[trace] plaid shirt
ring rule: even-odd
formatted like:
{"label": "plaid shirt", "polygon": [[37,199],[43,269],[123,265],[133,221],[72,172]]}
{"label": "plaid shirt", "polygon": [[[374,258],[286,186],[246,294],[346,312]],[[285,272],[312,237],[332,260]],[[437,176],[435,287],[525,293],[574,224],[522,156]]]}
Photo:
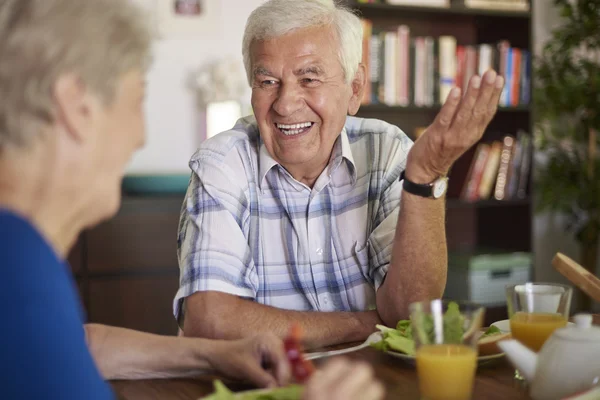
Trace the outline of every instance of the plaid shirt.
{"label": "plaid shirt", "polygon": [[179,320],[183,298],[199,291],[219,291],[254,300],[260,303],[285,309],[305,311],[358,311],[374,308],[376,290],[383,281],[390,261],[401,196],[400,174],[405,169],[406,157],[413,143],[399,128],[379,120],[348,117],[344,128],[335,144],[329,164],[318,178],[312,189],[297,181],[269,155],[261,140],[254,117],[247,117],[238,121],[233,129],[222,133],[204,142],[188,164],[193,172],[182,209],[179,229],[178,254],[180,269],[180,287],[174,300],[174,314]]}

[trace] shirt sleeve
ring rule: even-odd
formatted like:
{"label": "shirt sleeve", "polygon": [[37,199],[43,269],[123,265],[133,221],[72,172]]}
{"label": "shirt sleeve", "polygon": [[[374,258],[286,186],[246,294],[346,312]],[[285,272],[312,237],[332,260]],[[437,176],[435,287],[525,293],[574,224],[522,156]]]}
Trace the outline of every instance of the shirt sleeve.
{"label": "shirt sleeve", "polygon": [[413,143],[399,128],[394,128],[396,132],[390,135],[395,138],[392,144],[387,144],[380,143],[380,170],[385,171],[380,192],[379,202],[374,219],[373,228],[368,238],[371,280],[373,280],[376,291],[382,285],[390,264],[396,228],[401,205],[402,183],[399,178],[406,165],[406,158]]}
{"label": "shirt sleeve", "polygon": [[258,278],[247,238],[248,231],[249,205],[244,189],[239,184],[239,179],[227,165],[216,166],[207,160],[205,162],[199,161],[192,176],[181,215],[178,242],[178,255],[180,270],[180,286],[174,301],[174,315],[179,322],[180,318],[182,301],[187,297],[198,291],[218,291],[255,300],[258,288]]}

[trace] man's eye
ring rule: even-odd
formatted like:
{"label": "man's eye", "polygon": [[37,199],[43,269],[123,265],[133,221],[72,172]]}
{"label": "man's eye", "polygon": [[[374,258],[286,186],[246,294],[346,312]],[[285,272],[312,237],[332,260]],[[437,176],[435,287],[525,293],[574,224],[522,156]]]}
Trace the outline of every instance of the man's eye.
{"label": "man's eye", "polygon": [[263,80],[262,82],[261,80],[261,85],[264,86],[273,86],[277,83],[276,82],[275,80]]}
{"label": "man's eye", "polygon": [[306,85],[315,85],[319,83],[320,82],[316,79],[310,78],[303,78],[301,82]]}

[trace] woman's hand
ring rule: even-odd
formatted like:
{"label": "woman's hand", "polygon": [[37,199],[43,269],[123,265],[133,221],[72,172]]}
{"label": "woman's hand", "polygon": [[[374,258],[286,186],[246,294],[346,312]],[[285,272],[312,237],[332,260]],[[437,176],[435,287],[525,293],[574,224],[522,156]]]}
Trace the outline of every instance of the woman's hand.
{"label": "woman's hand", "polygon": [[287,385],[290,380],[290,366],[285,353],[282,340],[272,334],[262,334],[262,335],[246,339],[231,341],[218,340],[213,342],[206,353],[206,358],[212,368],[224,375],[231,378],[249,381],[260,387],[273,387]]}
{"label": "woman's hand", "polygon": [[372,368],[367,364],[359,362],[352,362],[346,359],[340,358],[336,358],[327,363],[325,366],[313,374],[306,384],[303,396],[303,400],[378,400],[382,399],[385,393],[383,385],[375,379]]}

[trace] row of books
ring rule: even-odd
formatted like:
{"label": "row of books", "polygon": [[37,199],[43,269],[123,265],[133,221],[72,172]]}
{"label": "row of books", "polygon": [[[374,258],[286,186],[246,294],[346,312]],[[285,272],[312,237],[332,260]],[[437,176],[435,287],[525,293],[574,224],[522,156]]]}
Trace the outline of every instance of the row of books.
{"label": "row of books", "polygon": [[384,104],[392,106],[430,106],[443,103],[453,86],[461,87],[464,92],[471,77],[475,74],[482,75],[487,70],[492,68],[505,77],[505,87],[500,102],[500,106],[516,106],[530,103],[530,84],[531,58],[528,50],[512,47],[508,41],[504,40],[494,44],[458,45],[455,36],[447,35],[436,38],[429,36],[411,36],[410,27],[406,25],[401,25],[394,29],[381,29],[374,27],[371,20],[363,19],[363,61],[367,70],[367,86],[362,104]]}
{"label": "row of books", "polygon": [[[530,6],[528,0],[452,0],[453,3],[461,4],[468,8],[491,9],[505,10],[522,11],[528,11]],[[360,3],[382,3],[394,5],[421,6],[448,8],[451,4],[451,0],[356,0]]]}
{"label": "row of books", "polygon": [[505,135],[502,141],[494,141],[490,143],[480,142],[477,146],[460,195],[462,200],[473,201],[491,199],[502,200],[525,199],[532,161],[531,159],[532,153],[531,149],[532,143],[531,135],[523,131],[518,131],[516,135]]}

